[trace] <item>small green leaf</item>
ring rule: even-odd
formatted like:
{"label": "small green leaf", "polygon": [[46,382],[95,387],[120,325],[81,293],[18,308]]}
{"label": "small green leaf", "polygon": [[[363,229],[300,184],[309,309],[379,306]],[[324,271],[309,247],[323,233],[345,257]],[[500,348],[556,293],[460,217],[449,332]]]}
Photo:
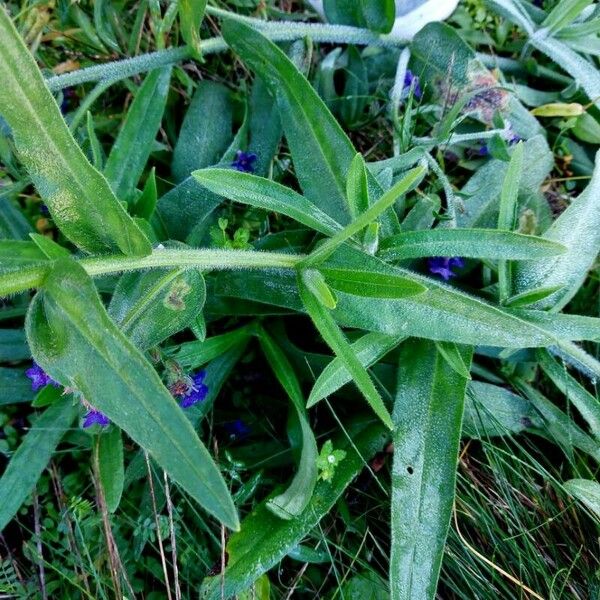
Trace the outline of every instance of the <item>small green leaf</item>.
{"label": "small green leaf", "polygon": [[61,246],[48,237],[35,233],[29,233],[30,237],[36,245],[44,254],[49,259],[54,259],[69,256],[70,252],[65,248]]}
{"label": "small green leaf", "polygon": [[45,410],[43,414],[35,421],[34,425],[25,436],[19,447],[12,457],[0,480],[0,532],[9,523],[33,490],[37,481],[50,460],[61,438],[74,421],[77,410],[74,406],[71,398],[64,398]]}
{"label": "small green leaf", "polygon": [[325,307],[331,310],[335,309],[337,302],[337,300],[325,281],[322,274],[316,270],[309,269],[302,272],[302,280],[313,296]]}
{"label": "small green leaf", "polygon": [[515,295],[507,299],[504,304],[508,308],[519,308],[529,306],[543,300],[549,296],[560,290],[563,286],[553,286],[547,287],[537,288],[533,290],[523,292]]}
{"label": "small green leaf", "polygon": [[446,362],[457,374],[464,378],[469,380],[471,379],[470,370],[463,358],[464,351],[457,344],[450,342],[435,342],[435,347]]}
{"label": "small green leaf", "polygon": [[43,290],[39,291],[31,303],[26,322],[27,336],[35,359],[56,381],[79,390],[91,405],[105,414],[153,457],[159,465],[203,507],[230,528],[237,529],[238,523],[236,511],[222,476],[182,410],[164,386],[158,375],[141,353],[119,330],[109,318],[93,285],[85,271],[71,259],[59,259],[46,279]]}
{"label": "small green leaf", "polygon": [[117,200],[106,180],[89,162],[73,138],[34,60],[16,31],[4,7],[0,11],[0,38],[3,42],[0,48],[0,112],[11,128],[20,159],[28,171],[35,186],[47,205],[56,224],[64,235],[86,252],[119,252],[132,255],[148,255],[151,250],[150,243]]}
{"label": "small green leaf", "polygon": [[328,21],[332,23],[362,27],[375,31],[383,33],[387,33],[392,29],[396,12],[396,6],[394,0],[324,0],[323,7],[325,11]]}
{"label": "small green leaf", "polygon": [[317,445],[306,412],[304,399],[297,376],[283,351],[265,330],[261,329],[258,334],[259,341],[268,363],[272,369],[291,401],[300,424],[302,439],[302,449],[297,472],[288,488],[282,493],[267,502],[267,508],[282,519],[290,519],[298,516],[310,502],[317,479]]}
{"label": "small green leaf", "polygon": [[124,470],[123,445],[121,431],[112,425],[108,432],[104,432],[98,436],[96,457],[99,476],[104,495],[105,501],[109,512],[114,513],[118,508],[122,495],[124,483]]}
{"label": "small green leaf", "polygon": [[480,258],[514,260],[530,260],[534,258],[549,258],[566,253],[566,248],[559,243],[539,237],[489,229],[468,229],[464,228],[450,229],[437,228],[432,230],[420,231],[408,231],[386,239],[381,243],[380,256],[387,260],[400,260],[433,256],[461,256],[467,258]]}
{"label": "small green leaf", "polygon": [[[453,505],[457,463],[467,380],[450,367],[430,341],[412,340],[403,345],[399,363],[398,389],[393,414],[396,430],[394,437],[394,458],[392,470],[392,539],[390,565],[391,600],[434,599],[436,595],[437,584]],[[461,349],[461,358],[465,365],[470,365],[472,349]]]}
{"label": "small green leaf", "polygon": [[597,516],[600,517],[600,485],[598,482],[584,479],[572,479],[564,483],[564,487],[566,491],[579,500],[590,510]]}
{"label": "small green leaf", "polygon": [[302,275],[300,275],[298,281],[300,296],[305,307],[313,322],[325,341],[332,349],[336,355],[342,360],[357,386],[375,412],[389,429],[393,428],[391,417],[371,379],[368,373],[358,359],[351,346],[327,309],[323,307],[303,281]]}
{"label": "small green leaf", "polygon": [[109,306],[109,314],[122,331],[138,348],[145,350],[154,346],[190,325],[195,317],[201,312],[206,298],[206,290],[203,276],[198,270],[184,269],[155,269],[144,273],[126,273],[120,278]]}
{"label": "small green leaf", "polygon": [[200,36],[200,28],[207,2],[207,0],[178,0],[178,5],[181,34],[185,42],[194,52],[195,58],[200,59],[201,55]]}
{"label": "small green leaf", "polygon": [[386,210],[392,206],[399,198],[410,190],[422,179],[426,172],[426,167],[420,166],[411,170],[389,190],[382,195],[377,201],[342,230],[321,245],[310,255],[304,261],[304,266],[313,266],[325,260],[343,243],[374,221]]}
{"label": "small green leaf", "polygon": [[[325,367],[315,382],[308,399],[307,408],[311,407],[326,397],[332,395],[344,385],[353,379],[341,359],[336,357]],[[352,344],[352,349],[363,366],[369,368],[404,340],[405,336],[393,336],[377,333],[368,333]]]}
{"label": "small green leaf", "polygon": [[567,118],[579,116],[585,113],[585,109],[581,104],[575,103],[552,103],[534,108],[531,112],[534,116],[551,118],[562,117]]}
{"label": "small green leaf", "polygon": [[171,67],[151,71],[147,76],[137,92],[125,118],[124,122],[107,160],[104,172],[115,193],[120,199],[129,201],[133,198],[132,194],[142,174],[151,152],[161,123],[169,88],[171,73]]}
{"label": "small green leaf", "polygon": [[193,172],[193,177],[204,187],[215,194],[228,198],[241,203],[286,215],[300,223],[327,235],[332,235],[341,230],[341,225],[334,220],[306,198],[287,187],[264,178],[230,169],[211,168]]}

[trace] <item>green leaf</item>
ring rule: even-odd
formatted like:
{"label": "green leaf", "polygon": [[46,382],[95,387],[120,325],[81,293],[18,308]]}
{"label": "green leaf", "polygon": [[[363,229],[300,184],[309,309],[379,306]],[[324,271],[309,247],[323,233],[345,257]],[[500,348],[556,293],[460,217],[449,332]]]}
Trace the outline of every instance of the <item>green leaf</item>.
{"label": "green leaf", "polygon": [[174,150],[171,168],[175,181],[182,182],[196,169],[207,167],[218,163],[232,140],[232,107],[231,93],[224,85],[209,81],[200,81],[185,115]]}
{"label": "green leaf", "polygon": [[[306,407],[310,408],[323,399],[335,393],[344,385],[352,380],[351,376],[343,361],[336,357],[325,367],[313,385]],[[393,336],[377,333],[368,333],[352,344],[352,349],[360,363],[366,368],[370,367],[401,343],[406,338],[402,336]]]}
{"label": "green leaf", "polygon": [[250,323],[232,331],[219,335],[213,336],[200,341],[183,342],[174,352],[167,349],[166,353],[186,370],[193,370],[220,356],[232,348],[247,340],[254,331],[254,324]]}
{"label": "green leaf", "polygon": [[150,221],[156,207],[158,197],[158,193],[156,179],[155,168],[153,167],[150,172],[146,181],[141,195],[137,198],[133,204],[132,209],[133,214],[140,218]]}
{"label": "green leaf", "polygon": [[[522,176],[523,166],[524,147],[521,141],[514,150],[510,160],[500,197],[500,203],[498,223],[498,230],[508,232],[514,230],[517,214],[517,208],[520,180]],[[498,265],[498,294],[500,303],[504,303],[511,295],[512,291],[512,265],[507,260],[501,259]],[[534,258],[531,255],[527,258]],[[565,247],[563,251],[567,251]]]}
{"label": "green leaf", "polygon": [[2,9],[0,13],[0,37],[3,41],[0,51],[0,112],[11,128],[20,159],[28,171],[34,184],[48,207],[54,221],[63,234],[83,250],[90,252],[120,252],[132,255],[146,255],[150,253],[150,243],[117,200],[104,177],[90,164],[72,136],[53,97],[47,88],[34,60],[16,31],[6,11]]}
{"label": "green leaf", "polygon": [[302,448],[298,468],[291,483],[285,491],[267,502],[267,508],[282,519],[291,519],[301,514],[310,501],[317,481],[317,445],[306,412],[304,399],[297,376],[283,351],[265,330],[261,329],[258,334],[259,341],[268,363],[290,399],[294,408],[296,416],[300,424],[302,439]]}
{"label": "green leaf", "polygon": [[144,273],[126,273],[120,278],[108,309],[109,314],[122,331],[139,349],[146,350],[157,345],[170,336],[189,326],[202,309],[206,298],[206,290],[203,276],[198,270],[184,269],[155,269]]}
{"label": "green leaf", "polygon": [[335,447],[346,451],[347,455],[336,470],[334,477],[330,482],[318,481],[312,499],[302,513],[293,520],[282,520],[271,513],[267,507],[268,499],[255,508],[243,521],[241,531],[232,535],[229,539],[226,548],[229,559],[224,573],[204,580],[200,593],[201,600],[217,600],[234,596],[250,586],[261,575],[274,566],[293,550],[333,507],[336,501],[373,455],[382,449],[388,438],[382,427],[368,422],[364,414],[355,420],[357,427],[349,427],[352,444],[348,443],[344,438],[334,440]]}
{"label": "green leaf", "polygon": [[568,372],[566,366],[555,361],[550,355],[547,350],[538,350],[537,355],[538,360],[541,367],[545,373],[565,396],[567,401],[575,406],[588,425],[593,436],[600,441],[600,402],[573,378]]}
{"label": "green leaf", "polygon": [[541,420],[530,402],[505,388],[487,383],[476,381],[471,381],[468,386],[463,421],[462,436],[477,439],[520,433],[535,426],[541,427]]}
{"label": "green leaf", "polygon": [[28,402],[32,400],[35,394],[31,388],[31,381],[26,377],[23,369],[8,368],[0,367],[0,405],[16,403]]}
{"label": "green leaf", "polygon": [[0,362],[26,360],[31,356],[24,333],[22,329],[0,329]]}
{"label": "green leaf", "polygon": [[289,188],[264,178],[230,169],[211,168],[193,172],[193,177],[204,187],[215,194],[228,198],[241,203],[286,215],[304,225],[327,235],[332,235],[341,230],[342,226],[306,198]]}
{"label": "green leaf", "polygon": [[124,471],[123,444],[121,432],[118,428],[111,426],[108,432],[104,432],[98,436],[96,457],[98,472],[107,508],[110,513],[114,513],[118,508],[122,495],[124,483]]}
{"label": "green leaf", "polygon": [[331,267],[319,265],[319,269],[333,288],[347,293],[363,297],[390,298],[398,298],[416,296],[427,291],[426,287],[401,275],[393,274],[385,274],[368,271],[362,271],[351,268]]}
{"label": "green leaf", "polygon": [[411,170],[389,190],[382,195],[376,202],[343,229],[321,245],[310,255],[303,261],[305,266],[313,266],[323,261],[331,255],[340,245],[363,229],[378,218],[383,212],[392,206],[398,199],[409,191],[422,179],[426,172],[426,167],[420,166]]}
{"label": "green leaf", "polygon": [[50,259],[54,259],[71,255],[69,251],[55,242],[50,238],[46,236],[35,233],[29,233],[30,237],[39,249],[42,251],[46,258]]}
{"label": "green leaf", "polygon": [[435,346],[440,355],[443,357],[447,364],[451,368],[459,375],[464,378],[470,380],[471,378],[469,366],[465,362],[463,358],[464,350],[452,342],[435,342]]}
{"label": "green leaf", "polygon": [[47,257],[37,244],[31,241],[11,240],[0,240],[0,273],[9,273],[17,271],[29,266],[40,265],[47,261]]}
{"label": "green leaf", "polygon": [[323,6],[328,21],[332,23],[361,27],[382,33],[387,33],[392,29],[396,12],[396,8],[394,0],[324,0]]}
{"label": "green leaf", "polygon": [[393,425],[388,411],[383,402],[368,373],[357,357],[351,346],[329,312],[313,295],[304,282],[302,275],[298,275],[298,283],[301,299],[314,324],[325,341],[343,363],[361,392],[374,411],[388,428],[392,429]]}
{"label": "green leaf", "polygon": [[43,290],[34,297],[27,316],[26,327],[29,343],[36,361],[56,380],[80,391],[90,404],[105,414],[153,457],[159,465],[203,507],[230,528],[237,529],[238,523],[236,511],[221,474],[180,407],[166,389],[157,374],[141,353],[119,330],[109,318],[91,281],[83,269],[70,259],[61,259],[46,278]]}
{"label": "green leaf", "polygon": [[557,32],[561,29],[570,24],[581,15],[581,13],[588,5],[592,3],[592,0],[561,0],[550,12],[540,26],[547,28],[553,33]]}
{"label": "green leaf", "polygon": [[600,485],[598,482],[584,479],[572,479],[566,482],[565,482],[563,486],[567,492],[583,503],[589,510],[593,512],[596,516],[600,517]]}
{"label": "green leaf", "polygon": [[559,243],[535,236],[519,234],[513,232],[488,229],[446,229],[438,228],[433,230],[417,231],[407,231],[384,240],[381,244],[380,256],[387,260],[399,260],[432,256],[461,256],[467,258],[480,258],[514,260],[527,260],[552,257],[566,253],[567,249]]}
{"label": "green leaf", "polygon": [[346,192],[351,218],[355,219],[361,214],[367,210],[370,205],[366,165],[361,154],[357,153],[350,166],[348,173],[346,184]]}
{"label": "green leaf", "polygon": [[[350,140],[311,85],[290,60],[279,48],[260,33],[242,23],[226,20],[222,30],[225,40],[262,79],[276,99],[286,138],[291,151],[297,178],[307,198],[340,224],[347,224],[351,218],[346,196],[346,184],[347,174],[356,152]],[[371,197],[376,200],[382,193],[382,188],[369,173],[368,178]],[[393,233],[397,232],[397,218],[388,214],[386,218],[386,227]]]}
{"label": "green leaf", "polygon": [[592,179],[583,193],[559,216],[545,233],[543,237],[551,241],[559,243],[567,247],[566,253],[551,259],[524,262],[515,266],[515,293],[521,293],[543,287],[562,286],[560,290],[533,305],[534,308],[553,308],[556,312],[566,305],[583,283],[600,250],[600,152],[596,157],[596,165]]}
{"label": "green leaf", "polygon": [[[456,471],[467,380],[450,367],[430,342],[415,340],[405,344],[401,352],[397,392],[393,415],[396,428],[394,436],[394,458],[392,470],[392,539],[390,565],[391,600],[436,598],[436,591],[454,499]],[[472,350],[464,348],[460,352],[465,365],[470,365]]]}
{"label": "green leaf", "polygon": [[112,148],[106,163],[104,173],[118,198],[131,201],[133,192],[143,172],[145,166],[152,151],[155,139],[160,127],[169,89],[171,73],[171,67],[153,70],[147,75],[143,83],[138,90],[125,118],[123,125]]}
{"label": "green leaf", "polygon": [[546,298],[561,289],[562,286],[553,286],[547,287],[537,288],[533,290],[523,292],[510,297],[505,301],[504,305],[508,308],[519,308],[532,305]]}
{"label": "green leaf", "polygon": [[181,34],[185,42],[194,52],[195,57],[199,59],[201,57],[200,34],[200,28],[207,2],[207,0],[178,0],[178,5]]}
{"label": "green leaf", "polygon": [[75,418],[77,410],[74,406],[71,398],[64,398],[47,409],[35,422],[12,457],[0,480],[0,532],[9,523],[34,489],[37,481],[50,460],[60,440]]}
{"label": "green leaf", "polygon": [[314,297],[319,301],[321,305],[331,310],[335,308],[337,303],[337,299],[325,281],[324,277],[318,270],[308,269],[302,273],[302,279],[307,288]]}

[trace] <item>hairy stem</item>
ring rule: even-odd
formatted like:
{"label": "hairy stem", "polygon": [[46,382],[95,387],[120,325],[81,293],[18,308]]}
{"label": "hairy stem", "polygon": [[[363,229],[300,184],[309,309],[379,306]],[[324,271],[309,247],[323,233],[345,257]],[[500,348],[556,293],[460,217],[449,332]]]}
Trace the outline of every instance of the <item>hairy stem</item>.
{"label": "hairy stem", "polygon": [[[275,42],[291,41],[307,37],[316,42],[396,47],[404,45],[407,41],[397,36],[377,34],[365,29],[347,26],[323,24],[272,22],[237,15],[215,8],[211,8],[207,11],[218,17],[240,20],[259,30],[267,37]],[[122,60],[89,67],[61,75],[50,77],[45,81],[51,91],[55,92],[65,88],[93,81],[105,81],[111,83],[145,72],[193,58],[193,53],[187,45],[153,52]],[[201,41],[200,47],[203,55],[209,55],[227,50],[228,46],[220,36]]]}
{"label": "hairy stem", "polygon": [[[251,251],[199,249],[155,249],[151,255],[139,258],[113,255],[84,258],[77,261],[91,277],[122,272],[159,268],[180,267],[207,270],[222,270],[268,268],[279,268],[294,269],[305,256],[300,255]],[[6,296],[42,286],[52,263],[23,269],[17,272],[11,272],[0,275],[0,297]]]}

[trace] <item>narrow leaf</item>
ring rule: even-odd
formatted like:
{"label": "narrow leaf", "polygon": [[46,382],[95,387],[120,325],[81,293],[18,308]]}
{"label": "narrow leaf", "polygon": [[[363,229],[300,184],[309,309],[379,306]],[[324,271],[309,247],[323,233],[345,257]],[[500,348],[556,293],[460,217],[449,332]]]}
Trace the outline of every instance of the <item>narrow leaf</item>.
{"label": "narrow leaf", "polygon": [[16,31],[6,11],[3,7],[0,11],[0,81],[0,112],[11,128],[20,159],[28,171],[35,186],[47,205],[56,224],[64,235],[83,250],[90,252],[120,252],[133,255],[146,255],[150,253],[150,243],[117,200],[105,178],[90,164],[72,136],[34,60]]}
{"label": "narrow leaf", "polygon": [[565,490],[579,500],[598,517],[600,517],[600,485],[598,482],[584,479],[572,479],[564,483]]}
{"label": "narrow leaf", "polygon": [[314,324],[325,341],[339,358],[343,361],[354,381],[374,411],[388,428],[393,429],[391,417],[369,375],[358,359],[355,353],[331,315],[312,294],[300,275],[298,281],[301,299]]}
{"label": "narrow leaf", "polygon": [[171,74],[171,67],[157,69],[149,73],[138,90],[125,118],[124,122],[107,160],[104,172],[116,195],[122,200],[130,200],[150,155],[157,134],[160,127],[168,93]]}
{"label": "narrow leaf", "polygon": [[71,397],[62,399],[51,406],[35,421],[34,425],[25,436],[19,447],[12,457],[5,471],[0,479],[0,532],[9,523],[34,489],[35,485],[51,458],[61,438],[74,421],[77,412]]}
{"label": "narrow leaf", "polygon": [[229,527],[238,529],[237,515],[229,493],[218,469],[181,409],[162,383],[158,375],[140,352],[119,330],[109,318],[91,281],[83,269],[70,259],[61,259],[47,277],[43,288],[32,301],[26,323],[28,338],[35,359],[56,381],[80,391],[90,404],[105,414],[143,448],[151,454],[158,464],[202,506]]}
{"label": "narrow leaf", "polygon": [[121,432],[117,427],[111,427],[108,432],[103,433],[98,436],[96,457],[99,476],[104,495],[104,498],[109,512],[114,513],[118,508],[122,495],[124,483],[124,469],[123,444]]}
{"label": "narrow leaf", "polygon": [[[453,505],[457,463],[467,380],[450,367],[430,342],[416,340],[405,345],[401,351],[397,394],[393,412],[396,429],[394,436],[394,458],[392,470],[392,539],[390,565],[391,600],[433,599],[436,595],[437,584]],[[465,364],[470,364],[472,350],[462,349],[462,359]]]}
{"label": "narrow leaf", "polygon": [[201,54],[200,39],[200,28],[207,2],[207,0],[178,0],[178,4],[181,34],[184,40],[190,47],[194,51],[196,58],[200,58]]}

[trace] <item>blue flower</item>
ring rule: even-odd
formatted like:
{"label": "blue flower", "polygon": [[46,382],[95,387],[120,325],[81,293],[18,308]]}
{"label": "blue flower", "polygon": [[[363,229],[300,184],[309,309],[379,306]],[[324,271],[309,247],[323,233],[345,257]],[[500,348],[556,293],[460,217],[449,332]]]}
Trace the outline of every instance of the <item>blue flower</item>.
{"label": "blue flower", "polygon": [[96,425],[103,427],[110,425],[110,421],[108,417],[101,412],[95,409],[90,409],[86,414],[84,418],[83,424],[83,428],[87,428]]}
{"label": "blue flower", "polygon": [[254,173],[255,168],[254,164],[258,157],[255,153],[238,150],[236,153],[235,158],[231,165],[233,168],[239,171],[249,173]]}
{"label": "blue flower", "polygon": [[511,131],[510,136],[508,139],[508,145],[512,145],[516,144],[524,139],[514,132]]}
{"label": "blue flower", "polygon": [[39,211],[42,216],[46,217],[50,217],[50,212],[46,204],[43,203],[39,205]]}
{"label": "blue flower", "polygon": [[409,91],[412,87],[414,96],[416,99],[420,99],[422,96],[422,91],[420,85],[419,77],[413,73],[410,69],[407,69],[404,80],[404,90]]}
{"label": "blue flower", "polygon": [[206,376],[206,371],[203,370],[191,376],[191,381],[186,390],[183,394],[178,394],[180,397],[179,405],[185,409],[205,400],[208,393],[208,387],[203,382]]}
{"label": "blue flower", "polygon": [[51,378],[37,363],[33,362],[32,367],[26,370],[25,374],[32,382],[32,390],[37,391],[45,386],[49,384],[55,387],[60,387],[60,384]]}
{"label": "blue flower", "polygon": [[428,264],[429,271],[433,274],[439,275],[446,281],[457,275],[452,270],[452,268],[462,268],[464,265],[464,260],[459,257],[433,257],[429,259]]}
{"label": "blue flower", "polygon": [[251,428],[241,419],[237,419],[235,420],[224,424],[224,428],[231,438],[238,439],[244,438],[248,436],[251,432]]}

